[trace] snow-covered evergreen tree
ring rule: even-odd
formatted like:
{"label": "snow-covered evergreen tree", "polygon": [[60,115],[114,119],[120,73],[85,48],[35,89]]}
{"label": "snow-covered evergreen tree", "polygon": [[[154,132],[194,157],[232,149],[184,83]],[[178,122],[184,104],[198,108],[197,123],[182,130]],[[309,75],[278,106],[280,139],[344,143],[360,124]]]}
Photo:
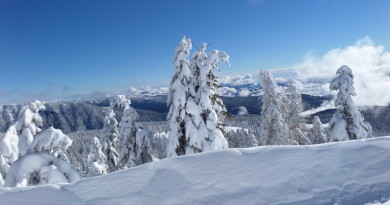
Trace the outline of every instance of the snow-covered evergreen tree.
{"label": "snow-covered evergreen tree", "polygon": [[261,121],[260,129],[261,135],[259,141],[259,145],[272,145],[293,144],[297,144],[296,140],[289,139],[289,128],[285,120],[287,116],[285,102],[283,94],[280,89],[274,81],[272,75],[269,71],[263,70],[260,73],[260,78],[263,92],[262,101],[262,109],[260,121]]}
{"label": "snow-covered evergreen tree", "polygon": [[58,158],[60,158],[64,160],[65,161],[69,162],[68,155],[67,157],[66,151],[71,144],[72,144],[72,140],[67,136],[63,134],[61,130],[50,127],[50,128],[43,130],[40,134],[36,135],[30,146],[30,150],[33,152],[45,152]]}
{"label": "snow-covered evergreen tree", "polygon": [[35,135],[36,135],[42,130],[38,127],[42,125],[43,121],[39,114],[38,115],[39,110],[44,109],[44,104],[39,101],[34,101],[23,106],[18,115],[15,123],[8,128],[6,133],[0,140],[0,172],[4,180],[7,173],[12,163],[25,154],[29,148],[31,143],[33,140]]}
{"label": "snow-covered evergreen tree", "polygon": [[131,103],[132,102],[123,95],[118,95],[113,98],[111,102],[111,107],[116,107],[124,108],[123,116],[119,124],[120,146],[120,168],[126,168],[131,167],[143,164],[152,161],[151,152],[151,134],[148,128],[143,126],[135,121],[139,120],[138,119],[138,114],[134,108],[130,107]]}
{"label": "snow-covered evergreen tree", "polygon": [[102,147],[98,138],[94,137],[92,141],[93,142],[90,147],[90,152],[88,155],[88,160],[90,164],[88,171],[87,177],[91,177],[96,176],[103,175],[107,173],[107,159],[105,155],[102,151]]}
{"label": "snow-covered evergreen tree", "polygon": [[151,154],[152,152],[152,145],[151,140],[153,136],[149,129],[145,126],[140,123],[136,123],[136,130],[137,128],[136,137],[136,142],[134,145],[134,149],[135,155],[134,153],[135,158],[133,159],[132,159],[136,165],[139,165],[154,161],[153,160],[153,158]]}
{"label": "snow-covered evergreen tree", "polygon": [[230,68],[229,60],[229,56],[225,52],[217,50],[212,50],[208,55],[205,61],[200,70],[200,74],[199,79],[200,80],[199,87],[197,94],[199,96],[199,100],[200,114],[202,123],[198,130],[199,134],[190,132],[195,138],[200,136],[204,136],[202,140],[202,151],[207,151],[228,148],[228,144],[225,138],[225,127],[223,122],[225,118],[228,114],[225,106],[217,93],[219,86],[217,79],[213,71],[219,69],[219,63],[226,63]]}
{"label": "snow-covered evergreen tree", "polygon": [[80,177],[76,170],[69,164],[69,160],[66,153],[67,148],[72,144],[72,140],[70,138],[63,134],[61,130],[51,127],[44,130],[35,136],[28,149],[24,155],[12,163],[6,175],[4,186],[31,186],[43,184],[64,183],[72,182],[80,179]]}
{"label": "snow-covered evergreen tree", "polygon": [[24,106],[23,106],[18,115],[17,119],[17,123],[15,124],[18,137],[19,138],[18,143],[18,147],[19,155],[21,156],[25,154],[29,148],[30,145],[34,138],[34,136],[38,134],[41,130],[39,127],[43,125],[43,121],[40,115],[38,114],[39,110],[43,109],[45,108],[43,103],[39,101],[34,101]]}
{"label": "snow-covered evergreen tree", "polygon": [[313,120],[313,125],[311,129],[310,130],[310,134],[309,134],[312,144],[315,144],[326,143],[327,141],[325,133],[325,130],[321,121],[319,117],[317,116],[315,116]]}
{"label": "snow-covered evergreen tree", "polygon": [[296,82],[290,79],[287,84],[286,95],[286,105],[287,111],[286,122],[289,128],[290,132],[290,139],[297,142],[298,144],[302,145],[311,144],[310,140],[307,135],[307,134],[304,130],[304,122],[302,118],[299,114],[303,111],[302,100],[299,90],[296,85]]}
{"label": "snow-covered evergreen tree", "polygon": [[220,149],[228,147],[224,134],[223,118],[227,113],[226,109],[222,101],[217,94],[218,83],[213,72],[214,69],[218,70],[218,66],[220,62],[226,62],[229,66],[229,57],[225,52],[214,50],[208,56],[204,53],[207,45],[204,42],[202,48],[193,55],[190,63],[188,59],[189,51],[191,47],[191,40],[183,38],[176,50],[175,63],[176,72],[172,80],[170,90],[168,97],[168,105],[170,105],[170,110],[168,115],[168,119],[170,123],[168,136],[169,140],[167,151],[167,157],[196,153],[200,152]]}
{"label": "snow-covered evergreen tree", "polygon": [[328,131],[329,133],[329,141],[342,141],[347,140],[362,139],[371,137],[372,130],[370,125],[364,121],[364,117],[360,112],[358,108],[353,101],[351,96],[356,96],[355,90],[353,84],[353,79],[354,77],[351,68],[343,64],[336,72],[337,76],[331,82],[329,88],[333,91],[338,91],[336,101],[335,99],[336,113],[332,117],[329,123]]}
{"label": "snow-covered evergreen tree", "polygon": [[195,121],[190,121],[191,117],[189,115],[188,111],[193,111],[194,116],[197,117],[198,111],[197,105],[194,99],[195,95],[195,91],[191,83],[191,78],[192,76],[189,67],[189,62],[188,58],[192,45],[190,40],[183,37],[176,49],[174,61],[174,65],[176,71],[172,79],[169,90],[167,103],[170,107],[168,115],[169,127],[168,137],[169,141],[167,149],[167,157],[179,156],[191,153],[201,152],[201,141],[194,141],[199,138],[190,138],[185,135],[189,133],[189,129],[193,131],[196,127],[196,125],[189,125],[194,123],[196,124],[200,123],[199,118]]}
{"label": "snow-covered evergreen tree", "polygon": [[[190,63],[190,69],[192,76],[192,81],[191,79],[192,86],[194,89],[195,93],[197,93],[199,89],[200,85],[200,81],[199,76],[200,78],[200,72],[201,68],[205,62],[207,58],[207,54],[205,53],[206,47],[209,45],[206,43],[202,43],[202,47],[192,55]],[[199,97],[197,96],[195,96],[195,100],[197,104],[199,101]]]}
{"label": "snow-covered evergreen tree", "polygon": [[119,161],[119,154],[117,150],[118,144],[118,138],[119,134],[118,129],[118,123],[116,119],[115,120],[115,115],[112,108],[108,107],[107,107],[105,108],[104,109],[105,117],[104,122],[104,126],[102,130],[103,137],[103,141],[102,145],[103,149],[103,153],[106,155],[107,161],[107,171],[110,172],[117,170]]}

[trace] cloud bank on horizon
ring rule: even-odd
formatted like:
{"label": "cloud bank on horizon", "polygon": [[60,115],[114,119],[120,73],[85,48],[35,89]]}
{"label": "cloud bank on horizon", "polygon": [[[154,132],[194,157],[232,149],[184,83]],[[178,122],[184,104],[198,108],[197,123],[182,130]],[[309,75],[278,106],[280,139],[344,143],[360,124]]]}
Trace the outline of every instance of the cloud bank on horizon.
{"label": "cloud bank on horizon", "polygon": [[336,76],[336,70],[343,65],[348,65],[353,70],[354,76],[354,83],[357,94],[354,98],[356,104],[363,106],[379,105],[386,106],[390,101],[390,93],[388,89],[390,89],[390,53],[384,50],[384,46],[375,44],[369,37],[366,37],[358,40],[355,44],[344,48],[332,49],[320,58],[310,54],[305,57],[303,61],[295,66],[296,78],[301,81],[309,81],[315,79],[322,79],[326,81],[329,81]]}

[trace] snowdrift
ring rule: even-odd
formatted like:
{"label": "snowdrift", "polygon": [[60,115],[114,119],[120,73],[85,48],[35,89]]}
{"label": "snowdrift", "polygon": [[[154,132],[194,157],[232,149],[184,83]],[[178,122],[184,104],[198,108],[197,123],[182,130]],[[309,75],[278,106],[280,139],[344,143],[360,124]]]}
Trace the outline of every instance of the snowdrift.
{"label": "snowdrift", "polygon": [[22,188],[0,188],[0,203],[5,205],[12,204],[77,204],[172,204],[246,204],[350,204],[357,205],[375,201],[382,202],[390,199],[390,137],[382,137],[373,139],[304,146],[271,146],[242,149],[231,149],[168,159],[98,177],[85,179],[72,184],[50,185]]}

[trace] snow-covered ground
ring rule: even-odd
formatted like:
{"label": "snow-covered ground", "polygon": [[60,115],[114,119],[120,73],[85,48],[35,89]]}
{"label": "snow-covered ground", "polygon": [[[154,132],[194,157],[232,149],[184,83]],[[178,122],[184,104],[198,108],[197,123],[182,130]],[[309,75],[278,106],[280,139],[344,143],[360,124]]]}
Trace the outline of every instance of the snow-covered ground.
{"label": "snow-covered ground", "polygon": [[382,203],[390,200],[390,137],[382,137],[373,139],[304,146],[271,146],[241,149],[230,149],[174,158],[166,159],[99,177],[85,179],[72,184],[50,185],[22,188],[0,188],[0,204],[40,204],[148,204],[268,204],[349,204],[356,205],[370,203]]}

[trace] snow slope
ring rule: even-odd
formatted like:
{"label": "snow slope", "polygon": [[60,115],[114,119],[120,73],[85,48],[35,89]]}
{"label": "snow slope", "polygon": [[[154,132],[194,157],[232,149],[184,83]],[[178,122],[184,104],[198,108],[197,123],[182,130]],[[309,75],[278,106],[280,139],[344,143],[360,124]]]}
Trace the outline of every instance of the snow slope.
{"label": "snow slope", "polygon": [[90,178],[71,184],[51,185],[23,188],[0,188],[0,204],[7,204],[114,204],[248,204],[351,204],[355,205],[373,202],[384,202],[390,199],[390,137],[383,137],[373,139],[304,146],[271,146],[242,149],[230,149],[168,159],[98,177]]}

